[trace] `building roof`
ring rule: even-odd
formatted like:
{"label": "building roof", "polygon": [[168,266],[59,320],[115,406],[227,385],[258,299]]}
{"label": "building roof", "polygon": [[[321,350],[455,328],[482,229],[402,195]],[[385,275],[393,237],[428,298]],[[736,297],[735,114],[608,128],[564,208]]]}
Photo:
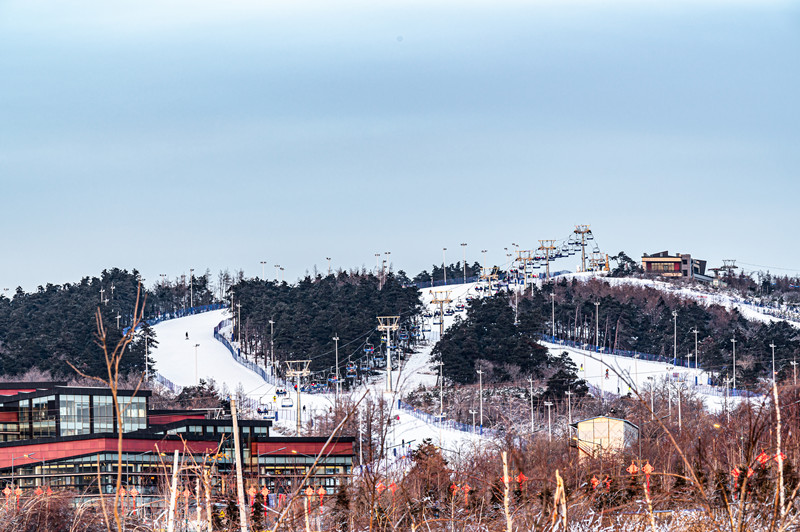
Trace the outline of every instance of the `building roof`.
{"label": "building roof", "polygon": [[637,425],[625,419],[608,416],[596,416],[577,421],[570,425],[577,428],[578,424],[597,419],[605,419],[612,420],[621,421],[630,425],[638,430],[639,428]]}

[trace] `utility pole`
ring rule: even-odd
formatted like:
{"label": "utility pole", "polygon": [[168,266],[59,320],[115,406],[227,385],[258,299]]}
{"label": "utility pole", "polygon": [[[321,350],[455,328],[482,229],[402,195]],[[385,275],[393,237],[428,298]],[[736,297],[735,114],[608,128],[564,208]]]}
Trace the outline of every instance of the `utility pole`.
{"label": "utility pole", "polygon": [[530,389],[531,421],[531,432],[533,433],[535,432],[534,413],[534,406],[533,383],[533,379],[531,376],[527,379],[530,385]]}
{"label": "utility pole", "polygon": [[385,333],[387,353],[386,375],[386,391],[391,393],[393,390],[392,374],[391,341],[391,332],[399,329],[399,316],[379,316],[377,317],[379,324],[377,330]]}
{"label": "utility pole", "polygon": [[790,362],[793,368],[793,374],[794,386],[797,386],[797,375],[796,370],[797,362],[794,360]]}
{"label": "utility pole", "polygon": [[293,376],[296,380],[297,404],[297,421],[296,428],[297,436],[300,437],[301,423],[301,383],[300,378],[308,376],[311,373],[309,367],[311,360],[293,360],[291,361],[286,361],[287,367],[287,378],[291,379]]}
{"label": "utility pole", "polygon": [[482,374],[485,373],[481,370],[476,370],[479,377],[479,400],[480,408],[479,412],[480,416],[480,422],[481,430],[483,427],[483,405],[482,382]]}
{"label": "utility pole", "polygon": [[463,265],[464,279],[463,281],[465,285],[466,283],[466,249],[467,243],[460,243],[461,246],[464,254],[463,255]]}
{"label": "utility pole", "polygon": [[694,354],[695,362],[695,367],[699,369],[698,347],[698,334],[699,332],[696,326],[691,332],[694,334],[695,338],[695,356]]}
{"label": "utility pole", "polygon": [[338,333],[332,338],[335,343],[335,376],[336,380],[335,393],[336,400],[338,401],[340,392],[339,364],[338,351],[338,343],[339,339]]}
{"label": "utility pole", "polygon": [[242,456],[240,436],[236,406],[236,401],[232,396],[230,401],[233,427],[235,451],[236,455],[235,459],[236,469],[237,495],[238,496],[240,528],[241,532],[248,532],[248,515],[243,482],[242,460]]}
{"label": "utility pole", "polygon": [[736,355],[735,346],[737,341],[734,337],[731,340],[733,347],[733,381],[733,390],[736,390]]}
{"label": "utility pole", "polygon": [[194,308],[193,301],[193,273],[194,269],[190,267],[190,308]]}
{"label": "utility pole", "polygon": [[650,380],[650,391],[651,413],[651,420],[655,419],[654,418],[654,377],[652,376],[647,376],[647,379]]}
{"label": "utility pole", "polygon": [[551,413],[551,407],[553,406],[553,402],[548,401],[543,404],[548,407],[548,424],[549,442],[552,442],[552,434]]}

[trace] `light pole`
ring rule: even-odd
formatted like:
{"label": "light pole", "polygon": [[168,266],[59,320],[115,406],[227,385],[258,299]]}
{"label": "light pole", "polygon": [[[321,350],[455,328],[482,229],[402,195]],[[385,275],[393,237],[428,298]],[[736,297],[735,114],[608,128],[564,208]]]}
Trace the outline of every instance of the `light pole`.
{"label": "light pole", "polygon": [[552,435],[551,414],[551,407],[553,406],[553,402],[548,401],[543,404],[548,407],[548,430],[549,442],[552,442]]}
{"label": "light pole", "polygon": [[568,425],[572,425],[571,408],[571,396],[574,393],[568,390],[564,393],[567,395],[568,399]]}
{"label": "light pole", "polygon": [[239,349],[241,350],[242,345],[241,344],[241,328],[242,330],[241,323],[241,303],[236,303],[237,311],[237,323],[236,323],[238,331],[238,339]]}
{"label": "light pole", "polygon": [[768,345],[771,347],[772,355],[772,375],[773,385],[775,384],[776,380],[775,359],[775,345],[776,344],[772,343]]}
{"label": "light pole", "polygon": [[554,292],[550,292],[551,304],[551,333],[553,337],[553,341],[555,342],[556,341],[555,336],[555,331],[554,308],[554,300],[555,296]]}
{"label": "light pole", "polygon": [[647,376],[647,380],[651,381],[650,382],[650,392],[651,412],[651,420],[655,419],[654,418],[654,377],[652,376]]}
{"label": "light pole", "polygon": [[486,254],[488,250],[486,249],[482,249],[481,252],[483,256],[483,265],[484,275],[487,275],[487,279],[488,277],[486,258]]}
{"label": "light pole", "polygon": [[279,264],[275,264],[274,266],[275,270],[275,277],[276,283],[278,280],[279,270],[280,266]]}
{"label": "light pole", "polygon": [[731,340],[733,347],[733,365],[732,363],[733,369],[733,390],[736,390],[736,355],[735,346],[737,341],[734,337]]}
{"label": "light pole", "polygon": [[594,304],[596,308],[596,331],[595,344],[596,350],[598,350],[600,354],[600,369],[601,391],[601,407],[604,402],[604,381],[605,379],[602,373],[603,371],[603,353],[599,349],[599,310],[600,302],[595,300]]}
{"label": "light pole", "polygon": [[339,339],[338,333],[332,338],[335,343],[335,373],[336,381],[335,392],[335,396],[338,402],[339,394],[339,374],[338,343]]}
{"label": "light pole", "polygon": [[328,262],[328,275],[332,274],[331,273],[331,257],[326,257],[326,259]]}
{"label": "light pole", "polygon": [[480,423],[481,429],[483,426],[483,405],[482,382],[482,378],[483,370],[476,370],[479,377],[479,404]]}
{"label": "light pole", "polygon": [[117,329],[121,328],[120,327],[120,325],[121,313],[120,315],[118,311],[118,313],[116,317],[116,321]]}
{"label": "light pole", "polygon": [[530,385],[530,392],[531,414],[531,430],[532,434],[535,430],[534,419],[534,407],[533,384],[533,378],[529,376],[528,381]]}
{"label": "light pole", "polygon": [[443,273],[444,285],[446,285],[446,252],[447,248],[445,246],[443,249]]}
{"label": "light pole", "polygon": [[262,273],[261,280],[265,280],[265,269],[266,261],[260,261],[260,263],[262,267]]}
{"label": "light pole", "polygon": [[677,321],[678,311],[672,311],[672,314],[674,322],[674,335],[673,333],[674,341],[673,364],[677,364]]}
{"label": "light pole", "polygon": [[794,360],[789,363],[792,365],[793,369],[793,374],[794,386],[798,385],[797,384],[797,375],[796,370],[797,362]]}
{"label": "light pole", "polygon": [[193,308],[193,273],[194,269],[190,267],[190,308]]}
{"label": "light pole", "polygon": [[463,260],[464,284],[466,284],[466,249],[467,243],[462,243],[460,244],[461,246],[464,254],[463,256]]}
{"label": "light pole", "polygon": [[281,283],[285,282],[284,271],[284,267],[280,267],[281,277]]}
{"label": "light pole", "polygon": [[198,349],[200,344],[196,343],[194,346],[195,350],[195,376],[196,386],[199,386],[199,381],[198,360]]}
{"label": "light pole", "polygon": [[270,327],[270,347],[271,363],[272,373],[274,377],[276,375],[275,368],[274,345],[274,329],[273,331],[274,322],[271,318],[269,321]]}
{"label": "light pole", "polygon": [[694,356],[695,360],[695,368],[699,368],[698,347],[698,334],[699,332],[696,326],[691,332],[694,334],[695,338],[695,352]]}
{"label": "light pole", "polygon": [[31,453],[24,454],[22,455],[12,456],[11,461],[12,461],[11,466],[11,485],[14,486],[14,460],[17,458],[29,458],[35,454],[35,452],[31,452]]}
{"label": "light pole", "polygon": [[478,412],[475,410],[470,409],[468,412],[472,415],[473,434],[474,434],[476,430],[475,421],[475,417]]}

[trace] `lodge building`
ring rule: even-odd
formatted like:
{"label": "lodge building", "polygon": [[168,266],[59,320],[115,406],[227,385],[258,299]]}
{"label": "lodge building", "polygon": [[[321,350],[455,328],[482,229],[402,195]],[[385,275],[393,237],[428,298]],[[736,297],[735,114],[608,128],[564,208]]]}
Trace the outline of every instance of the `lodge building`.
{"label": "lodge building", "polygon": [[[71,387],[62,382],[29,382],[25,383],[0,383],[0,472],[4,485],[29,489],[45,486],[54,489],[69,489],[84,493],[113,492],[115,487],[119,430],[123,436],[122,461],[123,483],[128,491],[134,488],[142,495],[156,495],[159,485],[171,471],[173,452],[178,449],[183,463],[193,460],[207,464],[216,479],[224,479],[235,470],[235,457],[232,419],[210,419],[207,410],[153,410],[149,408],[150,390],[118,390],[118,397],[123,413],[121,421],[116,418],[110,389],[97,387]],[[326,446],[327,437],[274,437],[270,435],[271,420],[239,420],[243,471],[248,487],[267,488],[274,494],[291,493],[300,483],[318,488],[323,487],[330,495],[350,476],[354,457],[353,438],[339,436]],[[316,460],[317,464],[307,480],[302,481]]]}

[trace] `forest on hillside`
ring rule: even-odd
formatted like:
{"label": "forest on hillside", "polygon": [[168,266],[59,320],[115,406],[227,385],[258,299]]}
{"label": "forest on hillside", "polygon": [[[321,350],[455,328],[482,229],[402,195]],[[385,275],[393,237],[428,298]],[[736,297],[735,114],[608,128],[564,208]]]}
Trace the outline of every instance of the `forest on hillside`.
{"label": "forest on hillside", "polygon": [[[433,353],[453,360],[451,379],[461,382],[472,382],[479,364],[491,363],[504,379],[513,379],[515,375],[503,367],[519,368],[518,378],[526,376],[527,367],[542,356],[534,340],[541,334],[555,334],[556,338],[594,345],[596,341],[603,348],[636,351],[671,359],[676,349],[678,357],[685,361],[689,354],[694,365],[695,337],[700,366],[714,372],[720,380],[732,375],[733,351],[732,338],[736,340],[736,372],[738,385],[756,386],[759,379],[770,377],[772,362],[772,345],[774,345],[776,371],[780,377],[793,377],[793,364],[800,353],[800,332],[784,320],[769,323],[748,320],[737,311],[717,305],[707,305],[650,287],[631,285],[613,286],[604,281],[592,280],[587,282],[564,279],[554,284],[545,284],[541,289],[534,287],[520,297],[496,296],[494,302],[473,300],[466,319],[449,329]],[[519,325],[512,325],[515,314]],[[519,338],[526,338],[524,346]]]}
{"label": "forest on hillside", "polygon": [[[333,366],[335,358],[333,337],[338,335],[340,364],[350,356],[354,358],[363,355],[363,347],[366,342],[380,345],[377,316],[400,316],[400,324],[407,327],[419,313],[421,306],[418,289],[400,272],[378,276],[362,271],[339,271],[328,275],[306,276],[294,285],[256,279],[242,279],[232,286],[229,293],[235,302],[237,314],[241,313],[241,334],[243,352],[260,360],[269,360],[273,341],[275,359],[280,362],[291,359],[311,359],[311,370],[320,371]],[[233,331],[237,339],[240,331]]]}
{"label": "forest on hillside", "polygon": [[[104,376],[106,371],[103,354],[96,342],[97,327],[94,313],[99,310],[106,329],[108,344],[114,346],[131,322],[141,278],[138,272],[114,268],[103,270],[99,276],[85,277],[78,282],[59,285],[49,284],[29,293],[18,287],[12,298],[0,297],[0,375],[20,375],[32,369],[44,371],[57,378],[69,378],[76,375],[69,362],[88,375]],[[195,306],[211,303],[214,299],[210,286],[210,273],[204,275],[170,280],[165,278],[149,290],[142,288],[140,295],[144,302],[144,317],[149,318],[187,307],[193,302]],[[142,372],[144,368],[145,338],[151,347],[158,342],[151,328],[144,326],[137,334],[128,354],[121,360],[121,374]],[[152,370],[152,359],[148,363]]]}

